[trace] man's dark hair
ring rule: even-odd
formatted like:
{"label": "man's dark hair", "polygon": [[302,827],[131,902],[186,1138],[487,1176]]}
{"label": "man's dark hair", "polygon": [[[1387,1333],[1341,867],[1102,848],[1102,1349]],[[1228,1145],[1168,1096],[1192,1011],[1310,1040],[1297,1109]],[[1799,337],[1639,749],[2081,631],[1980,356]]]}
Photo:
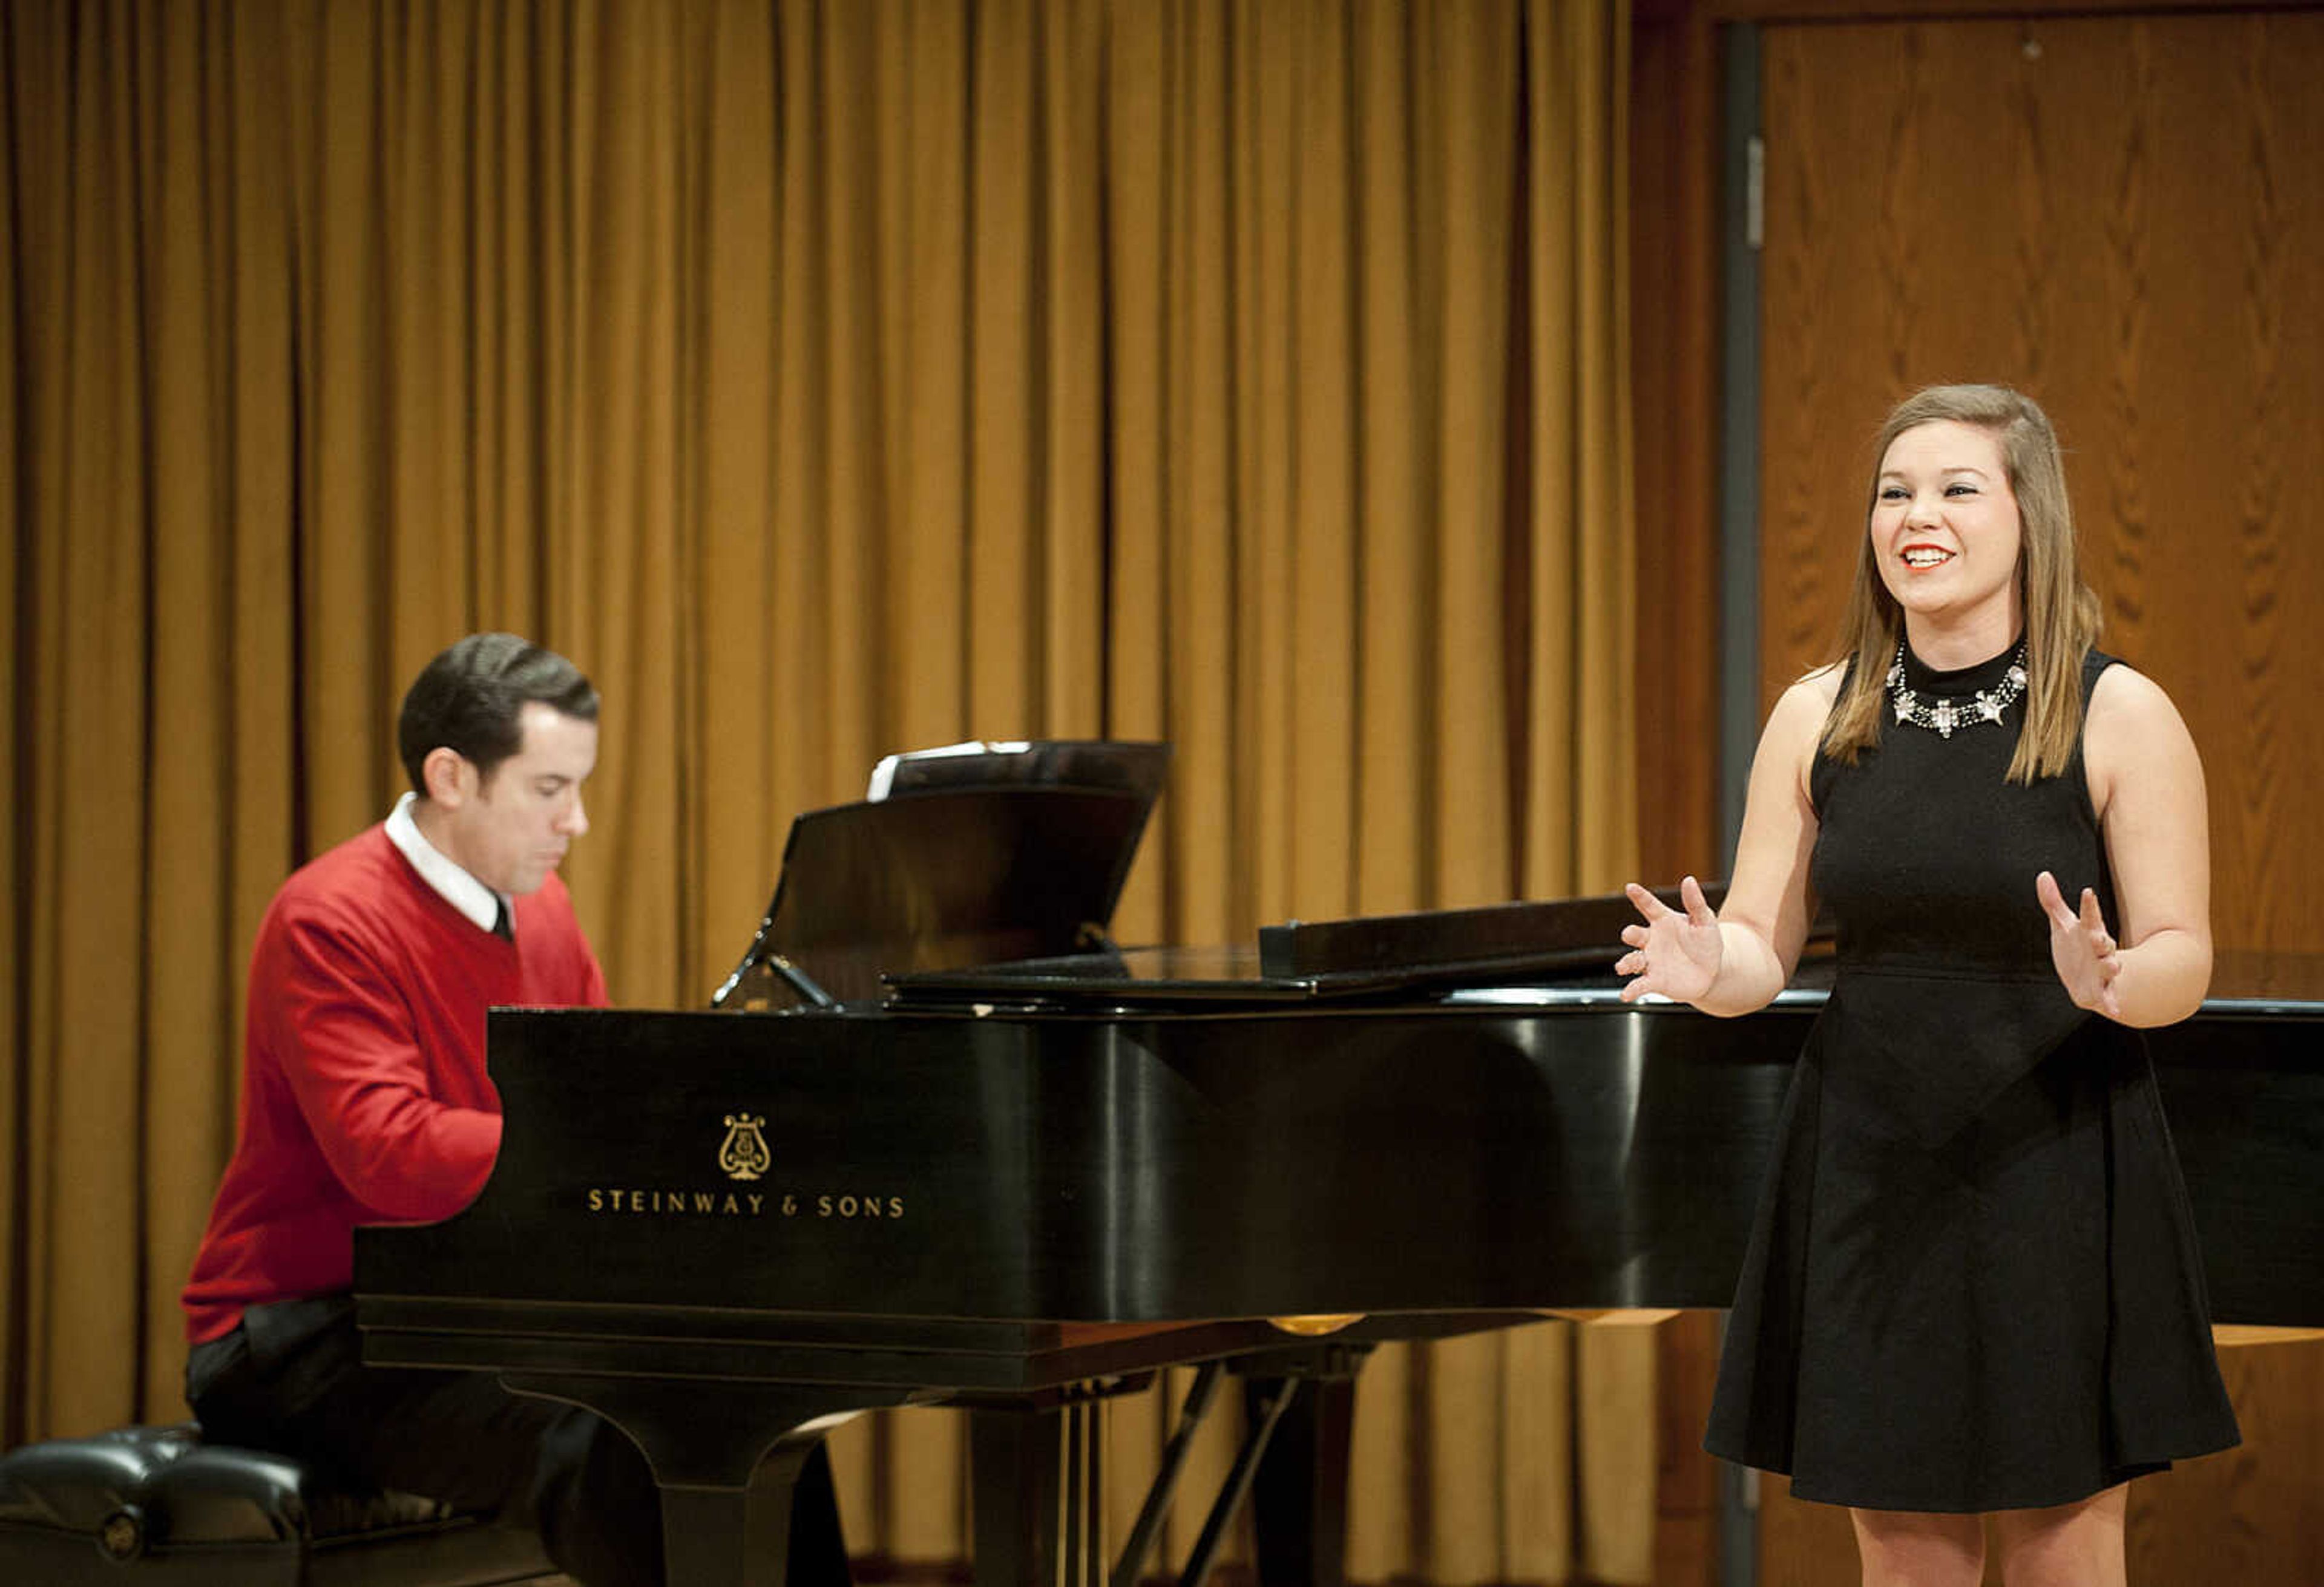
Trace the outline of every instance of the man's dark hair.
{"label": "man's dark hair", "polygon": [[570,661],[520,637],[505,633],[482,633],[462,638],[434,658],[413,683],[402,701],[398,727],[399,752],[415,794],[427,798],[423,767],[427,756],[438,747],[449,748],[477,766],[481,776],[488,780],[500,763],[515,754],[521,745],[521,713],[525,703],[539,702],[571,717],[594,722],[598,713],[598,695],[587,679]]}

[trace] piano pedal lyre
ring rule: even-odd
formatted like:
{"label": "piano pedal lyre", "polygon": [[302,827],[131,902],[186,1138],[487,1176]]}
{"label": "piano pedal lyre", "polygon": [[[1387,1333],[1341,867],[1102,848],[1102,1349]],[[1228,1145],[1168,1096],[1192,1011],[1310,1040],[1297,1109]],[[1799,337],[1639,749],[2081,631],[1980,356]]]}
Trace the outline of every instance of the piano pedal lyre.
{"label": "piano pedal lyre", "polygon": [[1103,1568],[1103,1401],[1111,1396],[1102,1388],[1070,1399],[1065,1408],[1064,1479],[1061,1483],[1062,1541],[1058,1559],[1064,1587],[1098,1587]]}
{"label": "piano pedal lyre", "polygon": [[973,1529],[975,1580],[1037,1587],[1104,1587],[1108,1580],[1104,1518],[1104,1402],[1149,1387],[1156,1374],[1149,1370],[1116,1376],[1067,1382],[1023,1397],[1009,1396],[997,1403],[969,1401],[973,1490]]}

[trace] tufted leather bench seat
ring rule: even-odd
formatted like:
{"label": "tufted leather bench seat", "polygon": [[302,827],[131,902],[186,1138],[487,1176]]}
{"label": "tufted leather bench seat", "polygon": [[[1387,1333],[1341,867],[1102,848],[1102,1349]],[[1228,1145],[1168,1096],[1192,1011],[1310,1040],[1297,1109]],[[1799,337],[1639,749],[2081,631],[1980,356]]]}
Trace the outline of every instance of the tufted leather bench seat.
{"label": "tufted leather bench seat", "polygon": [[554,1574],[534,1536],[410,1495],[348,1492],[293,1459],[203,1443],[195,1426],[134,1427],[31,1445],[0,1456],[0,1582],[39,1587],[475,1587],[540,1580]]}

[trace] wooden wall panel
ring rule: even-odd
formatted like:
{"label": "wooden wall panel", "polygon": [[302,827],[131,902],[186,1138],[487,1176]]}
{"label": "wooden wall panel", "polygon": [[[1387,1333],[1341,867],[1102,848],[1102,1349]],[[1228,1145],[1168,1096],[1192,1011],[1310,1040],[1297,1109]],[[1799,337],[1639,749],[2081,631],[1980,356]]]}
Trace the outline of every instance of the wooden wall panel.
{"label": "wooden wall panel", "polygon": [[[2137,1587],[2205,1582],[2234,1582],[2236,1587],[2311,1587],[2324,1581],[2324,1520],[2318,1518],[2319,1471],[2324,1471],[2324,1423],[2312,1411],[2324,1399],[2324,1344],[2312,1339],[2224,1344],[2220,1363],[2246,1441],[2241,1449],[2181,1465],[2134,1484],[2127,1526],[2128,1580]],[[1780,1479],[1762,1480],[1759,1587],[1858,1587],[1860,1576],[1850,1522],[1842,1509],[1793,1500]],[[1986,1587],[2002,1587],[1997,1562],[1988,1557]]]}
{"label": "wooden wall panel", "polygon": [[2246,1441],[2240,1449],[2180,1466],[2135,1485],[2127,1526],[2130,1581],[2135,1583],[2230,1582],[2238,1587],[2304,1587],[2324,1582],[2324,1344],[2311,1338],[2272,1342],[2250,1336],[2265,1331],[2223,1329],[2222,1369]]}
{"label": "wooden wall panel", "polygon": [[[2287,830],[2298,791],[2315,775],[2319,725],[2300,701],[2319,658],[2297,603],[2319,592],[2319,554],[2293,516],[2318,493],[2319,420],[2318,109],[2292,92],[2321,67],[2315,15],[2100,18],[1963,23],[1961,12],[2023,9],[2015,0],[1900,0],[1883,10],[1931,17],[1916,27],[1842,25],[1861,0],[1642,0],[1634,11],[1632,185],[1640,559],[1642,838],[1647,858],[1699,867],[1710,792],[1709,660],[1689,638],[1713,632],[1715,350],[1714,18],[1766,23],[1769,158],[1766,335],[1766,691],[1826,652],[1850,566],[1871,431],[1895,397],[1928,379],[2005,378],[2040,394],[2064,432],[2094,579],[2110,605],[2109,644],[2163,678],[2189,713],[2211,772],[2222,941],[2317,948],[2313,840]],[[2232,1349],[2224,1361],[2248,1445],[2139,1485],[2130,1518],[2133,1581],[2150,1584],[2223,1575],[2248,1587],[2322,1582],[2324,1344]],[[1701,1331],[1664,1329],[1663,1582],[1704,1579],[1703,1473],[1693,1465],[1715,1349]],[[1852,1587],[1858,1577],[1845,1516],[1789,1500],[1766,1483],[1761,1580],[1770,1587]],[[1655,738],[1699,748],[1656,764],[1676,784],[1644,775]],[[2234,9],[2132,0],[2116,12]]]}
{"label": "wooden wall panel", "polygon": [[[2323,629],[2306,610],[2324,592],[2324,538],[2309,531],[2310,506],[2324,494],[2324,15],[2257,14],[1768,25],[1762,38],[1766,217],[1763,277],[1762,697],[1830,653],[1862,524],[1871,435],[1895,399],[1934,380],[2003,380],[2037,395],[2061,431],[2089,575],[2107,608],[2107,646],[2158,678],[2178,701],[2204,754],[2212,798],[2215,930],[2222,948],[2324,950],[2324,836],[2301,814],[2307,790],[2324,785]],[[2133,1582],[2227,1578],[2253,1587],[2324,1581],[2317,1472],[2324,1426],[2324,1344],[2241,1345],[2222,1356],[2248,1445],[2136,1486],[2130,1521]],[[1858,1579],[1844,1514],[1793,1501],[1772,1481],[1762,1491],[1762,1582],[1768,1587],[1841,1587]]]}
{"label": "wooden wall panel", "polygon": [[2306,523],[2324,488],[2324,99],[2309,89],[2324,68],[2324,15],[2310,13],[1773,25],[1764,32],[1766,241],[1763,261],[1763,696],[1829,654],[1862,521],[1870,434],[1895,399],[1928,381],[1984,379],[2015,382],[2042,399],[2061,434],[2089,576],[2107,606],[2107,646],[2161,680],[2181,707],[2203,752],[2212,793],[2217,932],[2222,948],[2324,949],[2324,830],[2297,818],[2306,790],[2324,784],[2324,720],[2310,681],[2324,675],[2324,630],[2304,610],[2324,592],[2324,541]]}

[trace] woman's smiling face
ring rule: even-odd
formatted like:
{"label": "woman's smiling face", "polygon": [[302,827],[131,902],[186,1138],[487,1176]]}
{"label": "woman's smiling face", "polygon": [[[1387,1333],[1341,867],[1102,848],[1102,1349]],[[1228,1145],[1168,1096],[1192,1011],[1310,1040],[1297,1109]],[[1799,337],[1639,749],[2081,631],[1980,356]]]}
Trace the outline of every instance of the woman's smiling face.
{"label": "woman's smiling face", "polygon": [[2019,567],[2023,527],[1997,435],[1978,427],[1941,419],[1913,427],[1895,436],[1882,461],[1868,520],[1872,555],[1884,585],[1907,614],[1958,629],[1993,627],[1995,646],[2006,643],[2022,627]]}

